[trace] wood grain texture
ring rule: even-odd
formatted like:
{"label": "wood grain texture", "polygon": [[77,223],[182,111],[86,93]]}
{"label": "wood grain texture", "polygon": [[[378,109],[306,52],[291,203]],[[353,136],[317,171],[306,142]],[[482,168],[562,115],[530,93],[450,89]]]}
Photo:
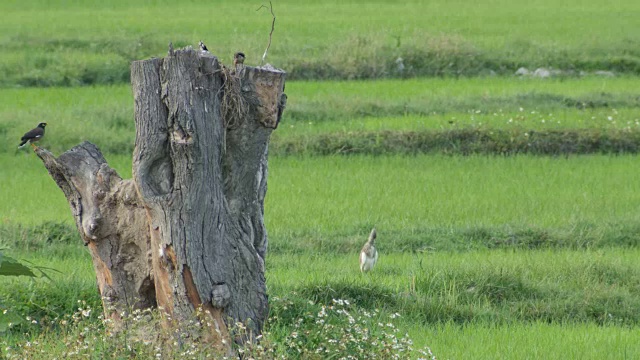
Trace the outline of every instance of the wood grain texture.
{"label": "wood grain texture", "polygon": [[102,297],[106,316],[115,320],[119,319],[119,313],[133,309],[141,309],[156,306],[155,291],[151,269],[150,242],[146,213],[132,180],[124,180],[110,167],[96,146],[88,142],[84,142],[56,158],[47,150],[41,148],[35,149],[37,154],[58,186],[62,189],[69,203],[78,229],[85,244],[91,253],[100,293]]}
{"label": "wood grain texture", "polygon": [[[217,310],[213,317],[245,322],[258,334],[268,313],[264,266],[267,244],[267,236],[263,218],[267,171],[267,153],[270,134],[277,122],[279,100],[284,89],[285,73],[277,70],[246,67],[238,74],[229,75],[214,56],[189,49],[176,50],[165,58],[134,62],[132,66],[132,80],[137,134],[133,168],[134,178],[147,209],[151,230],[151,243],[155,272],[164,274],[156,277],[157,287],[166,293],[158,296],[159,305],[172,310],[175,316],[187,318],[192,313],[194,306],[207,305]],[[228,126],[221,113],[225,81],[238,81],[247,108],[246,116]],[[171,259],[169,253],[175,254],[175,263]]]}
{"label": "wood grain texture", "polygon": [[[187,48],[170,51],[166,57],[132,62],[131,77],[135,114],[136,136],[133,158],[133,180],[124,180],[108,165],[97,147],[86,141],[56,158],[43,148],[35,151],[67,198],[78,228],[91,253],[107,316],[118,321],[118,314],[129,309],[162,307],[171,317],[165,324],[189,331],[185,325],[193,319],[196,309],[206,310],[213,322],[209,340],[228,353],[231,341],[227,322],[242,322],[252,330],[254,337],[260,334],[269,310],[264,271],[268,240],[264,220],[264,203],[267,187],[269,137],[279,122],[286,103],[284,91],[285,73],[269,66],[264,68],[244,67],[238,72],[227,69],[211,54]],[[248,339],[239,337],[232,340],[240,343]],[[235,114],[233,119],[224,119],[230,113]]]}

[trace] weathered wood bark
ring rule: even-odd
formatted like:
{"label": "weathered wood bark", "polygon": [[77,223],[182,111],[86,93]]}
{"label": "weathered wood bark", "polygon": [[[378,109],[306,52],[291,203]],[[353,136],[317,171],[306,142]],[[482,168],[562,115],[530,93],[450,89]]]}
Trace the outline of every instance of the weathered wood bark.
{"label": "weathered wood bark", "polygon": [[92,143],[84,142],[56,158],[48,151],[38,147],[36,152],[57,184],[63,191],[69,203],[82,239],[90,251],[96,273],[98,288],[102,297],[106,317],[117,321],[121,312],[136,308],[150,308],[156,304],[149,248],[150,240],[146,213],[135,188],[133,181],[123,179],[110,167],[98,149]]}
{"label": "weathered wood bark", "polygon": [[212,334],[220,339],[228,337],[227,326],[230,321],[241,321],[259,335],[268,312],[264,271],[267,239],[263,218],[267,173],[267,153],[270,134],[276,128],[285,105],[284,85],[285,73],[276,69],[245,67],[236,72],[223,67],[213,55],[189,49],[170,51],[168,57],[134,62],[130,68],[135,106],[136,142],[133,157],[133,180],[123,180],[108,167],[97,148],[86,142],[56,159],[45,150],[37,150],[50,173],[67,196],[79,229],[92,252],[101,294],[118,308],[127,305],[139,307],[161,306],[171,317],[174,326],[193,318],[194,309],[201,307],[208,311],[216,327]]}

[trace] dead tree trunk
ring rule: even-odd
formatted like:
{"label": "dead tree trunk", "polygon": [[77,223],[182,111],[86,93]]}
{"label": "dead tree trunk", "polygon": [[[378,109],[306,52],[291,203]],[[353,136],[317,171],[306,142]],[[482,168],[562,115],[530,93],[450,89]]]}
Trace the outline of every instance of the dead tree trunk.
{"label": "dead tree trunk", "polygon": [[108,166],[97,148],[89,143],[82,144],[55,159],[46,149],[37,151],[52,176],[69,200],[78,228],[92,253],[101,293],[113,308],[161,306],[170,315],[174,325],[178,326],[193,318],[194,309],[201,307],[211,315],[221,339],[227,337],[229,321],[241,321],[259,335],[268,312],[264,271],[267,237],[263,219],[267,172],[267,153],[270,134],[277,125],[285,105],[284,85],[285,73],[276,69],[248,67],[232,71],[222,66],[214,56],[187,48],[170,52],[166,58],[133,62],[131,76],[135,105],[136,141],[133,157],[133,180],[123,180]]}
{"label": "dead tree trunk", "polygon": [[124,180],[110,167],[96,146],[88,142],[84,142],[56,158],[49,151],[39,148],[36,152],[52,177],[64,193],[69,203],[79,231],[84,243],[90,251],[96,273],[98,288],[102,298],[106,317],[117,321],[121,313],[130,309],[141,309],[156,306],[156,299],[149,249],[150,238],[146,213],[132,180]]}

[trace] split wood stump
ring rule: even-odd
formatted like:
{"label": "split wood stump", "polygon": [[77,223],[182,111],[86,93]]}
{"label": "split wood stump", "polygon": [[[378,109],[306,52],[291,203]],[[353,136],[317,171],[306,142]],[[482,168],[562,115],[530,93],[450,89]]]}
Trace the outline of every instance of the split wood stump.
{"label": "split wood stump", "polygon": [[231,70],[221,65],[215,56],[189,48],[177,50],[171,49],[166,57],[132,62],[131,78],[135,107],[136,141],[133,156],[133,179],[123,179],[109,166],[98,148],[88,141],[78,145],[56,158],[46,149],[35,150],[50,174],[67,198],[80,233],[91,254],[106,317],[118,322],[121,313],[134,309],[162,307],[172,320],[168,326],[180,326],[193,317],[195,309],[207,310],[216,328],[212,332],[215,343],[229,337],[227,326],[230,321],[241,321],[258,335],[269,312],[264,274],[267,236],[263,218],[268,169],[268,145],[271,132],[277,127],[286,103],[284,91],[285,73],[272,67],[247,67]]}

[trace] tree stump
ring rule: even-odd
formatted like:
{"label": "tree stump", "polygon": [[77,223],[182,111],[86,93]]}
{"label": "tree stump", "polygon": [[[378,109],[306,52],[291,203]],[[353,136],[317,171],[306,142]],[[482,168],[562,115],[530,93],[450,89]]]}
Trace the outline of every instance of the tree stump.
{"label": "tree stump", "polygon": [[267,159],[270,134],[277,126],[286,102],[284,91],[285,72],[269,67],[244,67],[237,72],[224,67],[215,56],[189,48],[171,51],[165,58],[132,62],[131,77],[135,106],[136,140],[133,158],[133,180],[123,180],[106,163],[99,150],[91,143],[84,143],[66,152],[57,159],[44,149],[35,150],[68,200],[79,231],[91,252],[106,316],[115,320],[122,309],[160,307],[171,316],[171,326],[180,326],[193,317],[195,308],[207,310],[215,324],[216,342],[229,337],[227,326],[231,320],[242,322],[258,336],[269,312],[264,273],[267,238],[263,217],[267,180]]}
{"label": "tree stump", "polygon": [[96,146],[88,142],[84,142],[56,158],[49,151],[37,147],[36,152],[52,177],[64,193],[70,205],[76,224],[84,243],[90,251],[105,312],[105,317],[118,321],[120,313],[135,309],[151,308],[156,305],[156,296],[151,269],[150,242],[146,212],[132,180],[124,180],[110,167]]}

